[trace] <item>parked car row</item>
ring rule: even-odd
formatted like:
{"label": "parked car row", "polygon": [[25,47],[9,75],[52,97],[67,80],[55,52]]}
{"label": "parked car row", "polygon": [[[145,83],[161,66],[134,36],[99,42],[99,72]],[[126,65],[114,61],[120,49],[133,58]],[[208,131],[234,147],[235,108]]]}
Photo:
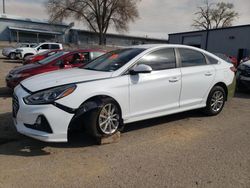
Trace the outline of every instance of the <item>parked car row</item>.
{"label": "parked car row", "polygon": [[104,54],[105,52],[101,50],[81,50],[69,51],[55,50],[51,50],[53,51],[49,51],[43,52],[35,56],[30,56],[24,61],[26,65],[25,65],[12,69],[6,77],[6,82],[8,87],[12,89],[18,85],[21,81],[32,76],[52,71],[72,68],[81,66],[98,57],[99,56]]}
{"label": "parked car row", "polygon": [[124,124],[194,109],[201,109],[208,115],[218,115],[222,110],[225,103],[234,93],[235,79],[234,66],[220,58],[206,51],[194,47],[179,45],[141,45],[116,50],[106,53],[102,51],[86,50],[70,51],[60,51],[53,55],[37,62],[20,67],[11,71],[7,78],[7,82],[12,87],[16,86],[13,95],[13,120],[19,133],[47,142],[67,142],[70,130],[84,128],[92,135],[98,138],[112,135],[123,128]]}

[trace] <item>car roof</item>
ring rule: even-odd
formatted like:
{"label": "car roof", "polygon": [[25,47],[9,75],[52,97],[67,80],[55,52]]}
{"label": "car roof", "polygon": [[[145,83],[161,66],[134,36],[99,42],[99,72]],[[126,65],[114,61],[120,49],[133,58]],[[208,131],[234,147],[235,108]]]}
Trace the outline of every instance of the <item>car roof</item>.
{"label": "car roof", "polygon": [[61,43],[51,42],[42,42],[44,43],[39,43],[39,45],[46,44],[56,44],[61,45]]}
{"label": "car roof", "polygon": [[187,48],[199,49],[201,48],[197,48],[192,46],[177,44],[141,44],[143,45],[138,45],[126,47],[127,48],[140,48],[147,49],[158,48],[165,47],[180,48],[184,48],[182,47]]}

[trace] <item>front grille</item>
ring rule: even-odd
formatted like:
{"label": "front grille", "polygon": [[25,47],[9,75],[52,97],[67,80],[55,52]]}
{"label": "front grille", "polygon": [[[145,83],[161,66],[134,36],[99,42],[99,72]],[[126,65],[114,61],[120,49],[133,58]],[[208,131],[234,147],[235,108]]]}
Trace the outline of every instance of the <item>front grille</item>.
{"label": "front grille", "polygon": [[13,93],[12,104],[12,113],[14,118],[16,118],[19,108],[19,104],[18,97],[14,94]]}

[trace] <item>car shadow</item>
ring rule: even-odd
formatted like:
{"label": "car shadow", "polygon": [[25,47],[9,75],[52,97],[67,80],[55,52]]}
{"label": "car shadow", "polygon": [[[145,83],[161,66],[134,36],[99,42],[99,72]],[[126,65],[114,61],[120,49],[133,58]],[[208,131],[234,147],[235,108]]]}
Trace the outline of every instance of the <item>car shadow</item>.
{"label": "car shadow", "polygon": [[133,123],[127,124],[124,129],[123,132],[128,132],[151,127],[156,126],[162,124],[166,124],[172,122],[178,121],[180,120],[187,119],[187,120],[191,118],[207,117],[203,112],[202,114],[201,110],[191,110],[193,111],[188,111],[180,113],[169,115],[157,118],[153,118],[148,120],[145,120]]}
{"label": "car shadow", "polygon": [[7,63],[14,64],[12,63],[20,64],[21,63],[22,65],[22,60],[19,59],[13,60],[3,57],[0,57],[0,60],[3,60],[0,62]]}
{"label": "car shadow", "polygon": [[[9,155],[29,157],[36,156],[50,155],[51,154],[48,150],[47,147],[58,148],[80,148],[93,146],[97,146],[97,140],[90,136],[84,131],[76,131],[69,134],[69,143],[49,143],[41,142],[31,138],[24,136],[20,135],[16,130],[12,122],[12,116],[10,112],[5,114],[0,114],[0,155]],[[202,117],[204,116],[199,110],[190,111],[178,114],[161,117],[129,124],[125,126],[125,128],[122,132],[126,133],[137,130],[152,127],[158,125],[190,118],[195,117]]]}
{"label": "car shadow", "polygon": [[6,87],[0,87],[0,98],[8,98],[12,97],[13,92],[14,91]]}
{"label": "car shadow", "polygon": [[29,157],[36,156],[50,155],[51,153],[49,151],[45,151],[47,147],[58,148],[79,148],[97,145],[97,141],[84,132],[72,132],[70,133],[69,142],[67,143],[47,143],[36,140],[22,135],[18,133],[12,121],[12,113],[7,113],[3,114],[0,114],[0,155],[9,155]]}
{"label": "car shadow", "polygon": [[246,91],[244,92],[236,92],[234,97],[237,98],[246,99],[250,99],[250,91]]}

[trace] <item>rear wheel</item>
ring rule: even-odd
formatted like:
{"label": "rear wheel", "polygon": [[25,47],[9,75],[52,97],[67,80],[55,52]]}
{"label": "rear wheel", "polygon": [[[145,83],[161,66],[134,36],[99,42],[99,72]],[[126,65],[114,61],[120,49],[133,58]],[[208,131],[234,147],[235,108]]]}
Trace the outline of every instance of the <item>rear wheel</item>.
{"label": "rear wheel", "polygon": [[9,54],[9,58],[12,60],[15,60],[16,58],[16,54],[13,52]]}
{"label": "rear wheel", "polygon": [[226,96],[225,91],[221,86],[215,86],[210,92],[210,93],[207,100],[207,104],[204,110],[204,112],[208,115],[213,116],[217,115],[222,111],[226,100]]}
{"label": "rear wheel", "polygon": [[87,116],[85,119],[85,122],[84,122],[87,127],[87,129],[91,135],[97,138],[110,136],[116,133],[122,126],[121,113],[119,108],[117,104],[111,99],[106,99],[108,100],[105,100],[100,108],[92,110]]}

